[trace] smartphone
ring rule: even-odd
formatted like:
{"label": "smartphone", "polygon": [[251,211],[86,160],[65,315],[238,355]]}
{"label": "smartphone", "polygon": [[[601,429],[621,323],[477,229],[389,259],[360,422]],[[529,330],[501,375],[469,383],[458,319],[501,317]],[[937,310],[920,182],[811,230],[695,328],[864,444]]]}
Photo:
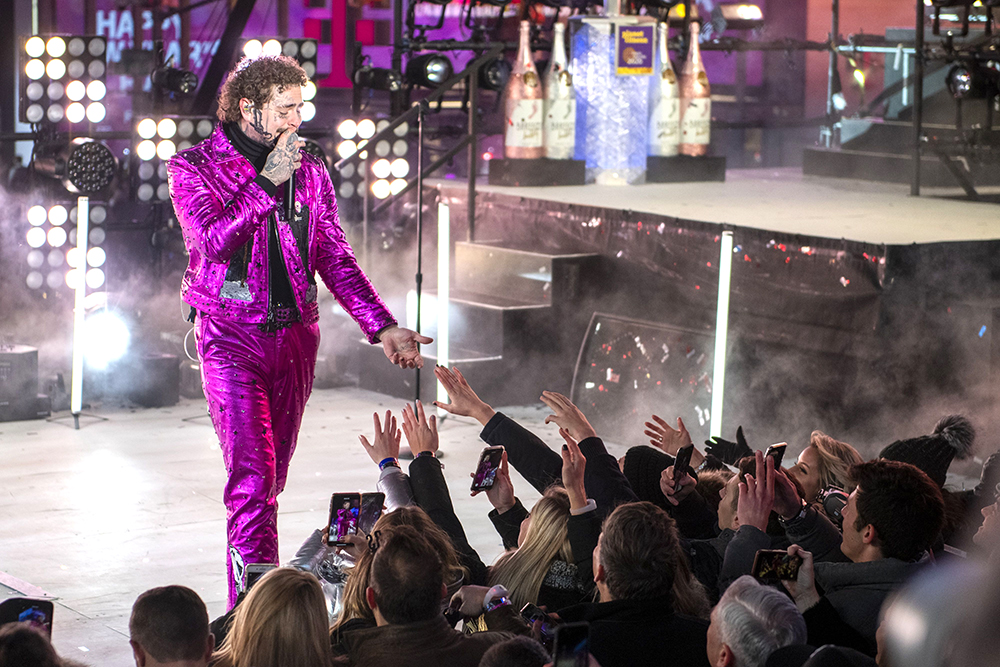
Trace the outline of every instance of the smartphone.
{"label": "smartphone", "polygon": [[328,539],[327,543],[331,546],[345,546],[349,544],[346,540],[347,535],[357,535],[361,505],[361,493],[334,493],[331,498]]}
{"label": "smartphone", "polygon": [[784,454],[787,447],[787,443],[778,443],[770,445],[765,452],[765,456],[771,456],[774,460],[774,469],[779,471]]}
{"label": "smartphone", "polygon": [[40,599],[13,597],[3,601],[0,605],[0,626],[8,623],[27,622],[33,626],[45,632],[47,636],[51,637],[52,621],[54,606],[52,601]]}
{"label": "smartphone", "polygon": [[471,487],[471,491],[484,491],[492,488],[495,482],[496,474],[500,467],[502,457],[504,450],[504,446],[491,446],[483,449]]}
{"label": "smartphone", "polygon": [[547,614],[535,605],[529,602],[522,607],[520,613],[525,622],[532,626],[536,620],[541,620],[541,642],[546,649],[551,651],[557,625],[551,619]]}
{"label": "smartphone", "polygon": [[370,534],[382,513],[385,501],[385,494],[380,492],[361,493],[361,506],[359,518],[359,530],[365,534]]}
{"label": "smartphone", "polygon": [[756,552],[751,574],[755,578],[762,583],[771,584],[776,584],[782,580],[796,580],[802,561],[800,556],[791,556],[784,550],[760,550]]}
{"label": "smartphone", "polygon": [[556,628],[553,653],[554,657],[553,667],[587,667],[589,655],[589,623],[583,622],[579,623],[571,623],[560,625]]}
{"label": "smartphone", "polygon": [[679,488],[681,476],[685,473],[689,474],[693,474],[690,464],[694,448],[693,444],[679,448],[673,466],[673,480],[675,489]]}
{"label": "smartphone", "polygon": [[246,565],[245,572],[245,586],[244,590],[248,592],[255,583],[265,574],[269,571],[278,567],[274,564],[265,563],[261,564],[251,563]]}

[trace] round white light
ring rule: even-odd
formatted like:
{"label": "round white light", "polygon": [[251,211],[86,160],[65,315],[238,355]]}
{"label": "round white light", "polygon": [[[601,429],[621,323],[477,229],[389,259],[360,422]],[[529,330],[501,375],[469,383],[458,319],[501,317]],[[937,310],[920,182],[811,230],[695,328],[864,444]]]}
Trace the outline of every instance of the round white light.
{"label": "round white light", "polygon": [[50,122],[56,123],[62,120],[65,114],[65,111],[62,105],[58,104],[54,104],[49,106],[46,112],[46,115]]}
{"label": "round white light", "polygon": [[145,202],[151,200],[155,192],[153,186],[149,183],[143,183],[136,189],[136,194],[138,199]]}
{"label": "round white light", "polygon": [[53,227],[48,230],[47,238],[49,245],[53,247],[60,247],[65,244],[67,237],[66,230],[61,227]]}
{"label": "round white light", "polygon": [[55,289],[59,288],[62,282],[63,277],[60,271],[51,271],[48,275],[46,280],[47,284],[51,289]]}
{"label": "round white light", "polygon": [[391,194],[391,187],[389,182],[383,179],[379,179],[374,182],[371,187],[371,190],[375,197],[379,199],[384,199]]}
{"label": "round white light", "polygon": [[166,201],[169,200],[169,185],[165,182],[161,182],[157,187],[157,198],[162,201]]}
{"label": "round white light", "polygon": [[345,199],[350,197],[354,195],[355,191],[355,185],[350,181],[345,181],[340,184],[339,193],[340,197]]}
{"label": "round white light", "polygon": [[302,98],[304,101],[308,101],[312,100],[316,96],[317,90],[316,84],[312,81],[308,81],[302,88]]}
{"label": "round white light", "polygon": [[73,101],[80,101],[85,97],[87,89],[86,85],[82,81],[74,80],[67,84],[65,91],[68,98]]}
{"label": "round white light", "polygon": [[50,208],[47,213],[47,217],[50,223],[55,226],[61,226],[68,220],[68,211],[63,205],[55,205]]}
{"label": "round white light", "polygon": [[136,154],[141,160],[146,161],[153,159],[157,152],[156,145],[152,141],[147,139],[139,143],[136,148]]}
{"label": "round white light", "polygon": [[405,178],[409,172],[409,165],[408,161],[402,158],[397,158],[391,162],[391,174],[397,178]]}
{"label": "round white light", "polygon": [[107,210],[104,206],[96,205],[91,208],[90,215],[90,221],[94,224],[101,224],[107,219]]}
{"label": "round white light", "polygon": [[96,79],[104,76],[106,69],[104,62],[100,60],[92,60],[87,68],[87,72],[90,77]]}
{"label": "round white light", "polygon": [[349,179],[354,175],[356,170],[355,163],[349,163],[342,168],[340,172],[342,179]]}
{"label": "round white light", "polygon": [[354,154],[357,150],[357,146],[353,140],[345,140],[338,145],[337,151],[341,158],[347,158]]}
{"label": "round white light", "polygon": [[130,335],[128,327],[122,319],[113,313],[102,311],[88,318],[84,325],[84,353],[87,363],[96,368],[105,368],[110,363],[119,359],[126,353],[130,343]]}
{"label": "round white light", "polygon": [[88,120],[93,123],[99,123],[105,119],[106,115],[106,110],[105,105],[101,102],[93,102],[87,106],[86,113]]}
{"label": "round white light", "polygon": [[99,245],[104,242],[106,235],[104,229],[99,227],[95,227],[90,229],[89,236],[89,243],[94,246]]}
{"label": "round white light", "polygon": [[28,121],[32,123],[40,122],[45,115],[45,111],[40,104],[31,104],[26,110],[25,114]]}
{"label": "round white light", "polygon": [[32,58],[38,58],[43,55],[45,48],[45,42],[39,36],[32,36],[25,44],[25,53]]}
{"label": "round white light", "polygon": [[86,45],[83,39],[79,37],[74,37],[69,42],[67,46],[67,52],[72,56],[79,56],[83,54],[86,49]]}
{"label": "round white light", "polygon": [[364,119],[357,124],[357,131],[359,136],[364,139],[368,139],[375,135],[376,129],[375,123],[369,119]]}
{"label": "round white light", "polygon": [[38,101],[46,92],[45,88],[39,83],[36,81],[29,84],[26,88],[26,95],[30,101]]}
{"label": "round white light", "polygon": [[262,45],[260,41],[256,39],[251,39],[244,44],[243,51],[244,55],[249,58],[254,59],[258,58],[261,54],[262,50]]}
{"label": "round white light", "polygon": [[394,129],[393,132],[396,136],[400,137],[404,137],[409,131],[409,126],[407,122],[403,122]]}
{"label": "round white light", "polygon": [[156,155],[162,160],[167,160],[173,156],[176,151],[176,147],[173,141],[169,140],[161,140],[156,147]]}
{"label": "round white light", "polygon": [[93,267],[100,267],[106,262],[106,253],[104,249],[100,247],[91,247],[87,253],[87,263]]}
{"label": "round white light", "polygon": [[36,80],[44,76],[46,69],[41,60],[33,59],[28,62],[25,67],[25,72],[29,79]]}
{"label": "round white light", "polygon": [[137,126],[137,132],[142,139],[151,139],[155,136],[157,129],[157,123],[151,118],[144,118]]}
{"label": "round white light", "polygon": [[27,256],[27,262],[30,267],[36,269],[41,267],[45,261],[45,256],[40,250],[31,250]]}
{"label": "round white light", "polygon": [[214,126],[211,120],[205,119],[201,119],[198,123],[196,127],[196,131],[199,137],[208,137],[212,131]]}
{"label": "round white light", "polygon": [[290,40],[285,42],[282,48],[283,55],[294,58],[298,55],[298,44],[294,41]]}
{"label": "round white light", "polygon": [[66,43],[61,37],[55,36],[49,39],[46,45],[46,50],[51,57],[55,58],[59,58],[66,53]]}
{"label": "round white light", "polygon": [[27,286],[31,289],[38,289],[43,285],[44,279],[41,273],[37,271],[31,271],[26,278],[26,282]]}
{"label": "round white light", "polygon": [[177,131],[179,136],[183,138],[189,138],[194,131],[194,125],[192,121],[188,119],[182,119],[177,125]]}
{"label": "round white light", "polygon": [[403,139],[398,139],[393,143],[392,150],[393,155],[398,157],[402,157],[406,155],[408,151],[408,146],[407,142]]}
{"label": "round white light", "polygon": [[171,139],[176,133],[177,127],[175,121],[169,118],[163,118],[157,125],[157,134],[164,139]]}
{"label": "round white light", "polygon": [[106,86],[101,80],[93,80],[86,87],[87,96],[94,101],[100,101],[106,96]]}
{"label": "round white light", "polygon": [[376,143],[375,150],[376,155],[380,157],[384,157],[389,155],[390,151],[390,145],[389,141],[385,140],[381,140]]}
{"label": "round white light", "polygon": [[316,112],[316,108],[314,104],[309,101],[303,103],[301,111],[301,116],[302,122],[308,122],[312,120],[315,116]]}
{"label": "round white light", "polygon": [[65,260],[64,254],[60,250],[52,249],[49,253],[47,257],[47,261],[48,265],[54,268],[61,267]]}
{"label": "round white light", "polygon": [[67,67],[67,74],[72,78],[80,78],[86,73],[87,69],[83,62],[79,60],[72,60]]}
{"label": "round white light", "polygon": [[98,37],[91,40],[88,46],[88,51],[94,58],[101,56],[105,52],[106,48],[105,40],[99,37]]}
{"label": "round white light", "polygon": [[[71,289],[75,290],[82,274],[80,269],[70,269],[65,275],[65,281],[67,286]],[[51,287],[55,288],[58,285],[52,285],[51,274],[49,282]]]}
{"label": "round white light", "polygon": [[41,226],[47,220],[48,214],[44,206],[36,205],[29,208],[27,212],[27,219],[32,226]]}
{"label": "round white light", "polygon": [[[61,83],[53,81],[48,86],[46,92],[51,101],[61,100],[64,95],[65,89]],[[29,89],[33,85],[41,87],[39,86],[41,85],[36,82],[29,85]],[[29,97],[30,99],[30,92]]]}
{"label": "round white light", "polygon": [[346,140],[349,139],[353,139],[357,134],[357,124],[351,118],[346,120],[342,121],[338,127],[338,132],[341,137]]}
{"label": "round white light", "polygon": [[66,118],[72,123],[77,123],[82,122],[86,115],[86,108],[79,102],[75,102],[66,107]]}
{"label": "round white light", "polygon": [[406,180],[400,178],[392,181],[391,186],[391,191],[393,195],[397,195],[405,189],[407,184]]}
{"label": "round white light", "polygon": [[26,235],[26,240],[29,246],[33,248],[38,248],[44,245],[46,241],[46,234],[44,230],[38,227],[34,227],[29,229]]}
{"label": "round white light", "polygon": [[302,58],[310,59],[316,56],[317,52],[317,45],[315,40],[304,40],[301,47],[300,54]]}
{"label": "round white light", "polygon": [[389,161],[385,159],[379,159],[372,164],[372,172],[377,178],[382,179],[388,178],[391,172],[391,166]]}
{"label": "round white light", "polygon": [[68,265],[72,268],[80,268],[80,255],[78,247],[74,247],[67,251],[66,256],[66,261]]}
{"label": "round white light", "polygon": [[86,281],[88,286],[92,289],[100,288],[105,283],[105,275],[102,269],[96,268],[86,271]]}
{"label": "round white light", "polygon": [[265,42],[262,47],[262,54],[265,56],[277,56],[282,54],[282,48],[280,42],[275,39],[270,39]]}
{"label": "round white light", "polygon": [[66,65],[61,59],[51,59],[46,67],[46,73],[50,79],[57,80],[66,75]]}

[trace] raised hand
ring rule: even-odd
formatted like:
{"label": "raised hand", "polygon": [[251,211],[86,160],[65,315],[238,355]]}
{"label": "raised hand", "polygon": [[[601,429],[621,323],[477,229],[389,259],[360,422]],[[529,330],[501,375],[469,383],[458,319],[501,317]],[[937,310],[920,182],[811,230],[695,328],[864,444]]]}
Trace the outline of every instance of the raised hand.
{"label": "raised hand", "polygon": [[415,457],[424,451],[437,452],[439,445],[439,439],[436,424],[436,418],[433,414],[427,421],[422,402],[418,400],[416,404],[416,411],[409,403],[404,407],[402,429],[411,450]]}
{"label": "raised hand", "polygon": [[472,417],[485,426],[496,413],[490,406],[479,398],[457,367],[450,370],[442,366],[436,366],[435,375],[446,391],[451,402],[447,404],[436,401],[432,404],[451,414]]}
{"label": "raised hand", "polygon": [[753,452],[747,444],[743,432],[742,426],[739,426],[736,434],[736,442],[731,442],[715,436],[710,439],[705,441],[706,449],[706,454],[710,454],[721,460],[724,463],[731,465],[737,464],[739,460],[746,456],[752,456]]}
{"label": "raised hand", "polygon": [[434,340],[408,329],[393,325],[380,332],[379,337],[382,343],[385,355],[391,363],[404,369],[423,368],[423,359],[419,351],[419,344],[431,344]]}
{"label": "raised hand", "polygon": [[587,496],[584,481],[584,477],[586,465],[586,459],[579,447],[577,442],[566,429],[560,428],[559,434],[564,438],[565,443],[561,451],[562,461],[562,482],[569,496],[572,509],[581,509],[587,506]]}
{"label": "raised hand", "polygon": [[296,131],[291,128],[287,128],[279,134],[274,147],[268,157],[261,174],[277,186],[291,178],[293,171],[301,167],[301,155],[300,150],[305,144],[299,137]]}
{"label": "raised hand", "polygon": [[661,474],[659,486],[667,501],[673,505],[676,506],[694,491],[698,481],[685,472],[681,474],[679,479],[675,482],[673,478],[674,470],[674,466],[668,466]]}
{"label": "raised hand", "polygon": [[597,435],[595,431],[583,413],[565,396],[557,392],[543,391],[541,400],[554,412],[545,418],[545,424],[555,422],[561,429],[565,429],[572,438],[577,442]]}
{"label": "raised hand", "polygon": [[692,439],[681,418],[677,417],[677,429],[673,428],[659,416],[654,414],[651,422],[644,422],[645,429],[644,434],[650,438],[650,444],[664,451],[672,456],[676,456],[679,449],[692,443]]}
{"label": "raised hand", "polygon": [[774,489],[775,478],[774,461],[772,457],[764,456],[763,452],[757,451],[755,455],[756,461],[756,476],[746,475],[744,481],[739,483],[739,497],[737,507],[737,517],[741,526],[746,525],[754,526],[762,531],[766,531],[775,496]]}
{"label": "raised hand", "polygon": [[377,412],[373,413],[373,417],[375,433],[372,444],[364,435],[359,436],[362,445],[372,460],[377,464],[387,458],[398,459],[401,434],[397,429],[396,419],[390,411],[386,411],[384,428]]}
{"label": "raised hand", "polygon": [[[784,470],[776,470],[774,478],[774,509],[781,517],[789,519],[798,514],[802,509],[802,500],[795,485]],[[769,459],[772,457],[765,457]]]}
{"label": "raised hand", "polygon": [[[486,495],[492,506],[501,514],[502,514],[513,508],[516,502],[513,485],[510,476],[506,450],[502,454],[500,466],[495,477],[493,486],[489,489],[485,490]],[[474,491],[470,494],[474,496],[478,495],[481,491]],[[475,478],[474,471],[469,477]]]}

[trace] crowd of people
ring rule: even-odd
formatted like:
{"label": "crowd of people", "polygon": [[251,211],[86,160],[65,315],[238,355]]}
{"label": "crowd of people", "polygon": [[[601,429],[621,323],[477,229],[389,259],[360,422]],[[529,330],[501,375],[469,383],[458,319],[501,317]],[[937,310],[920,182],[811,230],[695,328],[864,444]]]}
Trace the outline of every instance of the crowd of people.
{"label": "crowd of people", "polygon": [[[690,451],[689,465],[677,453],[694,444],[680,419],[673,425],[656,415],[645,425],[651,446],[634,447],[615,460],[583,413],[564,395],[547,391],[541,395],[564,442],[559,452],[481,399],[457,369],[434,369],[451,400],[437,407],[479,421],[482,441],[504,449],[493,485],[483,492],[494,509],[488,514],[507,551],[487,565],[471,545],[454,510],[440,460],[435,416],[426,417],[422,404],[407,405],[400,416],[374,415],[374,434],[361,443],[379,469],[377,487],[385,496],[385,510],[369,533],[352,536],[335,553],[344,578],[338,599],[331,601],[329,580],[301,562],[269,571],[241,596],[230,613],[212,623],[198,594],[180,585],[149,590],[136,599],[129,624],[130,642],[137,666],[298,667],[354,666],[541,667],[545,665],[768,667],[836,665],[969,665],[995,662],[997,597],[987,584],[1000,580],[992,559],[1000,532],[1000,456],[988,457],[976,489],[960,491],[944,487],[951,460],[970,456],[976,432],[964,416],[945,416],[930,435],[894,442],[867,462],[855,448],[817,430],[789,468],[747,444],[741,429],[733,442],[715,438]],[[24,623],[0,627],[0,666],[63,665],[42,633]],[[510,466],[542,495],[530,510],[516,497]],[[398,459],[403,437],[414,456],[405,473]]]}

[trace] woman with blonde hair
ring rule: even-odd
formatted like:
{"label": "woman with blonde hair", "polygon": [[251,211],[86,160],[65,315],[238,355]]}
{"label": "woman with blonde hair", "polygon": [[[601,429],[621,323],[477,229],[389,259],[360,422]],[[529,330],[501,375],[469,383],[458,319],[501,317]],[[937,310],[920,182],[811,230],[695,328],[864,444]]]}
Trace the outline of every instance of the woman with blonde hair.
{"label": "woman with blonde hair", "polygon": [[212,659],[212,667],[320,667],[331,664],[332,656],[328,631],[328,619],[325,598],[319,581],[311,574],[291,568],[277,568],[264,575],[248,593],[236,610],[227,637]]}
{"label": "woman with blonde hair", "polygon": [[818,430],[812,432],[809,444],[799,456],[796,464],[786,471],[801,487],[806,501],[815,502],[820,491],[832,485],[841,488],[850,493],[856,485],[849,479],[848,470],[853,465],[863,463],[864,460],[855,448],[848,444],[837,440]]}

